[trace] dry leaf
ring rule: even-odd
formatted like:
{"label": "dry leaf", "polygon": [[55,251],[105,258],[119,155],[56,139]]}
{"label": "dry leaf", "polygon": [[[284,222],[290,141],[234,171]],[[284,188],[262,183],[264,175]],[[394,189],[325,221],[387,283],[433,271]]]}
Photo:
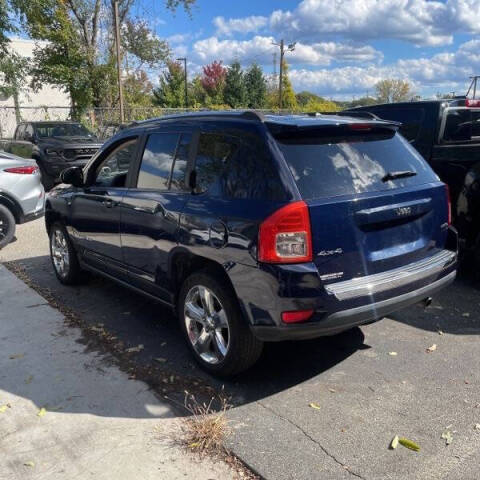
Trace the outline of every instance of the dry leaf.
{"label": "dry leaf", "polygon": [[448,430],[446,430],[446,431],[442,433],[441,438],[446,440],[445,441],[446,445],[450,445],[451,444],[453,440],[453,436],[451,432]]}
{"label": "dry leaf", "polygon": [[391,356],[397,356],[398,355],[397,352],[394,351],[387,353]]}
{"label": "dry leaf", "polygon": [[24,357],[24,356],[23,352],[22,354],[18,354],[10,355],[9,359],[20,359]]}
{"label": "dry leaf", "polygon": [[11,408],[11,405],[7,403],[8,404],[5,404],[1,406],[0,407],[0,413],[4,413],[8,408]]}
{"label": "dry leaf", "polygon": [[412,441],[408,439],[404,438],[399,438],[399,443],[403,446],[411,450],[418,452],[420,449],[419,445]]}
{"label": "dry leaf", "polygon": [[466,312],[461,315],[464,317],[470,317],[470,313]]}
{"label": "dry leaf", "polygon": [[144,345],[142,344],[137,345],[139,346],[129,348],[125,350],[128,353],[137,353],[144,349]]}
{"label": "dry leaf", "polygon": [[399,439],[398,435],[395,435],[395,436],[392,440],[389,446],[390,449],[396,449],[398,445],[399,441]]}
{"label": "dry leaf", "polygon": [[25,462],[23,465],[27,467],[34,467],[34,465],[35,465],[33,461],[27,461],[29,462]]}
{"label": "dry leaf", "polygon": [[320,410],[321,409],[320,405],[314,402],[310,402],[312,403],[309,403],[309,406],[314,409]]}
{"label": "dry leaf", "polygon": [[443,331],[439,329],[438,332],[439,335],[443,335],[445,333]]}
{"label": "dry leaf", "polygon": [[437,345],[435,344],[434,344],[426,349],[426,351],[429,353],[433,352],[437,349]]}
{"label": "dry leaf", "polygon": [[480,430],[480,423],[476,423],[478,424],[475,424],[474,429],[476,430]]}
{"label": "dry leaf", "polygon": [[329,391],[332,393],[336,393],[336,390],[332,388],[329,388]]}
{"label": "dry leaf", "polygon": [[31,383],[33,379],[33,375],[30,375],[30,377],[29,375],[25,381],[25,384],[29,384]]}
{"label": "dry leaf", "polygon": [[155,357],[155,361],[159,362],[160,363],[166,363],[167,361],[167,359],[161,357],[157,357],[156,359]]}
{"label": "dry leaf", "polygon": [[38,411],[37,416],[39,417],[43,417],[46,413],[47,412],[45,408],[43,407]]}

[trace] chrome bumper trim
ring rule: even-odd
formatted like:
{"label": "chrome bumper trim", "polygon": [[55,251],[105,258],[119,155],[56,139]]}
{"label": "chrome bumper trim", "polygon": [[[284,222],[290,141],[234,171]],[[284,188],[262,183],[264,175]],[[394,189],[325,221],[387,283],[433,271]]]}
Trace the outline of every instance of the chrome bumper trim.
{"label": "chrome bumper trim", "polygon": [[456,261],[457,255],[455,252],[444,250],[430,257],[408,265],[384,272],[326,285],[325,288],[328,294],[334,295],[339,300],[346,300],[375,294],[389,290],[392,290],[435,275],[439,273]]}

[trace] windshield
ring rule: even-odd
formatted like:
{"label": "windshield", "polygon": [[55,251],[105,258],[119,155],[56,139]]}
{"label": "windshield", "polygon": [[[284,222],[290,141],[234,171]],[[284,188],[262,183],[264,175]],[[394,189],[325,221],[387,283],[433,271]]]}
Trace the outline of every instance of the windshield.
{"label": "windshield", "polygon": [[35,129],[36,133],[40,138],[59,137],[88,137],[92,138],[95,136],[81,124],[59,123],[53,123],[49,124],[35,125]]}
{"label": "windshield", "polygon": [[[399,134],[376,135],[366,134],[353,137],[323,137],[295,138],[276,140],[285,158],[303,198],[308,199],[393,189],[437,181],[437,177],[417,151]],[[401,178],[385,181],[387,173],[401,172],[413,172],[406,178]]]}

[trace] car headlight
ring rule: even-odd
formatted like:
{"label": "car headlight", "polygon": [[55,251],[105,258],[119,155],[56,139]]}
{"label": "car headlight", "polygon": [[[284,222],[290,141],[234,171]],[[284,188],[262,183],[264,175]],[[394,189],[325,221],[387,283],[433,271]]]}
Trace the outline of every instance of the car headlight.
{"label": "car headlight", "polygon": [[62,149],[48,148],[46,148],[45,151],[48,154],[46,155],[59,156],[63,156],[64,152]]}

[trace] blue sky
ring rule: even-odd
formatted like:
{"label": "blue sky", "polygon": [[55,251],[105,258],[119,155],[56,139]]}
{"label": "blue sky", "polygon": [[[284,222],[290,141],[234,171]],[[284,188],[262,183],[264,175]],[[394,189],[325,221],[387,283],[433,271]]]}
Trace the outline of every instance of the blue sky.
{"label": "blue sky", "polygon": [[372,93],[375,83],[382,78],[400,78],[410,80],[418,94],[428,97],[440,91],[464,93],[468,84],[468,76],[475,73],[480,74],[480,0],[251,0],[237,1],[215,0],[198,0],[190,18],[180,9],[175,16],[164,9],[164,2],[157,0],[144,0],[133,10],[138,16],[148,18],[159,37],[168,39],[175,56],[187,56],[191,75],[201,72],[201,66],[214,60],[222,60],[226,65],[237,58],[245,67],[254,61],[262,65],[266,73],[272,72],[274,46],[270,42],[283,38],[289,42],[297,41],[296,50],[286,56],[290,66],[290,77],[296,91],[307,89],[327,97],[346,98]]}

